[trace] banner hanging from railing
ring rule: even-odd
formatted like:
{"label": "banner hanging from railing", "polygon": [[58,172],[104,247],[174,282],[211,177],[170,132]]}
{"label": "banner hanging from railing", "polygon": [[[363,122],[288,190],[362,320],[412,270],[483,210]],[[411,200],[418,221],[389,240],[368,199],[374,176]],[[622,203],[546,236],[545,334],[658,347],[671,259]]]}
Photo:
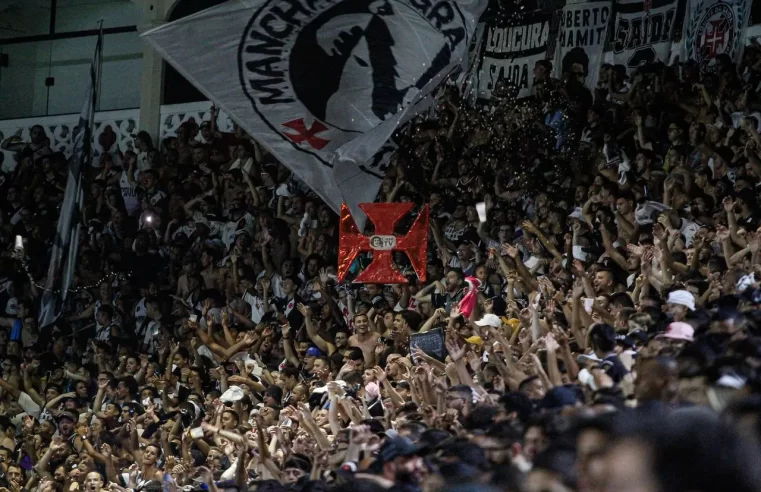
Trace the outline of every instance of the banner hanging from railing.
{"label": "banner hanging from railing", "polygon": [[545,59],[553,15],[551,10],[543,10],[523,11],[517,10],[510,15],[502,15],[487,21],[485,28],[481,65],[478,75],[478,100],[491,100],[493,90],[502,80],[518,88],[518,98],[531,96],[534,83],[534,70],[536,62]]}
{"label": "banner hanging from railing", "polygon": [[745,30],[748,23],[751,4],[750,0],[688,0],[687,12],[684,24],[684,41],[681,46],[681,59],[689,59],[697,61],[703,74],[716,71],[718,67],[716,63],[717,59],[720,55],[728,55],[732,62],[739,62],[745,43]]}
{"label": "banner hanging from railing", "polygon": [[677,14],[678,0],[617,0],[615,6],[616,15],[613,42],[614,64],[623,65],[627,68],[627,72],[632,72],[642,65],[659,61],[669,63],[670,59],[674,29]]}
{"label": "banner hanging from railing", "polygon": [[593,90],[596,86],[599,73],[599,69],[603,59],[612,10],[612,2],[595,2],[566,5],[559,14],[560,19],[557,37],[554,44],[553,71],[555,77],[561,78],[564,73],[573,72],[588,89]]}

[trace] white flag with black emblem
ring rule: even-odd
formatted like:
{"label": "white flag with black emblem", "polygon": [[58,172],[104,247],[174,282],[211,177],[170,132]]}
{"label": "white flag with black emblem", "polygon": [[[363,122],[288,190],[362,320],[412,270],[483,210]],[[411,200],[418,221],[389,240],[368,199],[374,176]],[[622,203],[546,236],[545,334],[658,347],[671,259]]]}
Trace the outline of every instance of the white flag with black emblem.
{"label": "white flag with black emblem", "polygon": [[385,172],[386,158],[374,158],[399,125],[413,116],[428,95],[449,75],[458,71],[467,60],[468,49],[478,18],[489,0],[231,0],[226,3],[150,31],[142,36],[175,68],[324,199],[337,212],[344,201],[356,212],[356,203],[373,201]]}

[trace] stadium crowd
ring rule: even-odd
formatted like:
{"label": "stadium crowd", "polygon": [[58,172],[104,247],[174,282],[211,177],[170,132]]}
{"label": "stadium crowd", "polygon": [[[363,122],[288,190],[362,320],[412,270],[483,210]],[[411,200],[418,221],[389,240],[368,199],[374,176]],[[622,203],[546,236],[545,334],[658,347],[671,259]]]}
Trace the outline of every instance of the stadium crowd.
{"label": "stadium crowd", "polygon": [[[2,147],[17,154],[16,169],[2,177],[0,324],[0,492],[243,490],[338,490],[679,491],[761,491],[761,201],[761,48],[749,45],[739,65],[719,56],[715,73],[701,75],[693,62],[645,65],[629,76],[623,66],[603,66],[594,92],[585,88],[578,66],[554,80],[548,60],[536,63],[532,97],[516,102],[514,87],[500,83],[490,103],[470,107],[451,86],[437,98],[435,116],[420,117],[404,130],[377,199],[431,205],[427,281],[418,280],[403,253],[393,257],[408,285],[337,283],[338,220],[335,213],[242,131],[220,133],[215,120],[183,123],[176,136],[154,144],[146,132],[136,134],[132,151],[102,153],[90,172],[75,281],[64,313],[53,325],[38,327],[40,301],[67,174],[66,157],[51,150],[43,127],[31,128],[31,141],[5,140]],[[352,277],[372,259],[364,253],[353,267]],[[15,249],[16,235],[25,238],[24,250]]]}

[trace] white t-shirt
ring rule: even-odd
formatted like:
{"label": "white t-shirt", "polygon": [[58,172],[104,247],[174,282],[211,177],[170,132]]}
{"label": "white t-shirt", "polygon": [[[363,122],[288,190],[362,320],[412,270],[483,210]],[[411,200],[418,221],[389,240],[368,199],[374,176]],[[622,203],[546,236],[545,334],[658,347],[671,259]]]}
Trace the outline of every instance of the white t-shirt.
{"label": "white t-shirt", "polygon": [[[271,288],[273,293],[273,297],[278,299],[286,297],[286,295],[283,290],[283,279],[279,273],[274,273],[270,278]],[[266,270],[258,274],[257,280],[266,276]]]}
{"label": "white t-shirt", "polygon": [[28,394],[22,391],[19,396],[18,402],[22,409],[28,414],[32,416],[37,419],[40,416],[41,408]]}
{"label": "white t-shirt", "polygon": [[255,219],[250,213],[246,212],[238,221],[230,221],[224,224],[221,229],[221,239],[225,246],[228,250],[234,243],[236,238],[236,231],[242,229],[247,230],[253,238]]}
{"label": "white t-shirt", "polygon": [[[251,320],[255,323],[259,323],[266,313],[265,308],[266,307],[263,298],[259,297],[256,293],[252,294],[247,291],[243,296],[243,300],[251,306]],[[269,298],[268,303],[273,311],[275,307],[273,300]]]}
{"label": "white t-shirt", "polygon": [[[121,194],[123,198],[126,209],[129,215],[134,215],[139,211],[140,203],[137,193],[136,187],[132,186],[129,182],[127,175],[127,171],[125,169],[120,178],[120,184]],[[134,176],[137,180],[137,171]]]}

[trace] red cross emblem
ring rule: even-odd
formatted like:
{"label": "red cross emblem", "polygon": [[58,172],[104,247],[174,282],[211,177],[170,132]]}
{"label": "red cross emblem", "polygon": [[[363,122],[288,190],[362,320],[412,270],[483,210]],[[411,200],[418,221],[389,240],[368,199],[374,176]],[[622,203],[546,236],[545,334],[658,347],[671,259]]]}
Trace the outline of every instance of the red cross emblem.
{"label": "red cross emblem", "polygon": [[722,18],[708,22],[710,23],[711,29],[705,31],[702,45],[703,49],[707,50],[708,58],[715,58],[717,54],[723,53],[724,49],[726,33],[726,20]]}
{"label": "red cross emblem", "polygon": [[407,279],[392,266],[392,251],[405,251],[419,279],[424,282],[426,278],[426,264],[428,233],[429,207],[425,204],[406,236],[394,235],[394,225],[413,208],[414,203],[366,203],[358,205],[366,214],[375,227],[375,235],[367,237],[359,232],[346,204],[342,204],[340,216],[338,281],[342,281],[359,253],[365,251],[373,251],[373,261],[355,278],[354,283],[407,283]]}
{"label": "red cross emblem", "polygon": [[287,138],[293,142],[299,144],[305,142],[312,147],[318,150],[322,150],[330,141],[316,136],[318,134],[328,130],[328,127],[319,121],[315,120],[311,127],[307,128],[303,118],[299,118],[282,124],[284,126],[295,130],[297,134],[287,133],[283,133]]}

